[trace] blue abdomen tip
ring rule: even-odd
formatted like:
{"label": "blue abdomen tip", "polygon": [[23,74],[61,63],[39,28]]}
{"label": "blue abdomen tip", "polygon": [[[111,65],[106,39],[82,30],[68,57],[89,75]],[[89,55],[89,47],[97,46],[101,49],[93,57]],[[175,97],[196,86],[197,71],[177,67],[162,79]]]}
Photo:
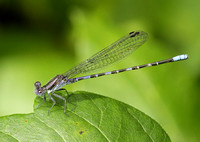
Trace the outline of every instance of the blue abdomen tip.
{"label": "blue abdomen tip", "polygon": [[186,54],[182,54],[184,55],[179,55],[172,58],[174,62],[175,61],[176,61],[188,59],[188,55]]}

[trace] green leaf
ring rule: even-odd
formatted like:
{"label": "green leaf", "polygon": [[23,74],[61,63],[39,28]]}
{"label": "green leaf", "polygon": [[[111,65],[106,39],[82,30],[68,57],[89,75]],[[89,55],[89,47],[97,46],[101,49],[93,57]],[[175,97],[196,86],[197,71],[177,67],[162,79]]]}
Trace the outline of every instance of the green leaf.
{"label": "green leaf", "polygon": [[57,103],[50,112],[50,115],[48,115],[48,111],[53,103],[48,98],[47,102],[38,108],[36,107],[43,102],[43,98],[36,97],[34,105],[34,113],[28,114],[15,114],[13,115],[0,117],[0,136],[3,141],[71,141],[69,142],[78,141],[91,141],[102,142],[106,141],[139,142],[170,142],[170,138],[157,122],[148,116],[136,109],[128,105],[110,98],[91,93],[85,92],[75,92],[70,94],[67,104],[67,111],[68,117],[63,111],[63,101],[55,98]]}

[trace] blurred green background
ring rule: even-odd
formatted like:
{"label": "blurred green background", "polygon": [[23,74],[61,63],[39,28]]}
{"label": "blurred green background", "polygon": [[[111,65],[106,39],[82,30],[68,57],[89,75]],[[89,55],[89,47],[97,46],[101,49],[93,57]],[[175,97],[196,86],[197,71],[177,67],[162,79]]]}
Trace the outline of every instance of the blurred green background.
{"label": "blurred green background", "polygon": [[0,0],[0,116],[18,113],[28,113],[33,112],[32,107],[35,96],[34,91],[34,81],[41,81],[43,85],[56,75],[64,72],[71,68],[121,37],[134,30],[144,30],[149,34],[149,38],[147,42],[132,55],[126,59],[98,72],[113,70],[151,62],[168,58],[182,54],[189,54],[189,60],[164,65],[120,74],[82,81],[70,85],[65,87],[70,91],[82,90],[96,93],[116,99],[131,105],[142,111],[156,120],[166,131],[174,142],[196,142],[200,141],[200,92],[200,60],[199,56],[200,50],[200,1],[196,0],[171,0],[165,1],[155,0],[151,1],[139,0],[105,0],[97,1],[87,0],[83,1],[79,0],[42,0],[38,1],[26,0]]}

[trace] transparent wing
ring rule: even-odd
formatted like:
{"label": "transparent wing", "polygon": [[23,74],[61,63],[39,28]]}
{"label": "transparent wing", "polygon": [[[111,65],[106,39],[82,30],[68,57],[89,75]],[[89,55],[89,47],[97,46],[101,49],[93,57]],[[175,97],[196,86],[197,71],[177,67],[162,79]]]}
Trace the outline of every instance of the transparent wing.
{"label": "transparent wing", "polygon": [[109,46],[98,52],[91,57],[86,60],[82,62],[78,65],[65,73],[63,73],[64,76],[68,78],[71,78],[79,74],[85,73],[96,70],[111,64],[123,58],[132,53],[147,40],[148,36],[144,31],[135,31],[137,32],[132,32],[113,43]]}

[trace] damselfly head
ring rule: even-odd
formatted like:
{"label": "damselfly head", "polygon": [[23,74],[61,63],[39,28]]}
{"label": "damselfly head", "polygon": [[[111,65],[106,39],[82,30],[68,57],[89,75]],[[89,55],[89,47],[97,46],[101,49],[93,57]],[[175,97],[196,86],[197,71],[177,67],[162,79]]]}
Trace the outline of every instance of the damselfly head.
{"label": "damselfly head", "polygon": [[41,84],[38,80],[35,84],[35,94],[39,96],[42,96],[45,92],[41,86]]}

